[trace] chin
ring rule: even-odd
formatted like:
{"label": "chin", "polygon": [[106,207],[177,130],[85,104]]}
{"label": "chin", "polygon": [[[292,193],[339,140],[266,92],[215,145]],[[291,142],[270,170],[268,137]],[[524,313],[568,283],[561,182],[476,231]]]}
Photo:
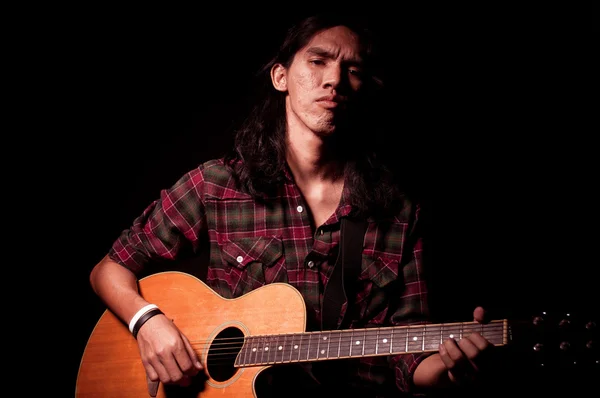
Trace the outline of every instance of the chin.
{"label": "chin", "polygon": [[327,137],[333,135],[336,131],[337,129],[335,125],[331,125],[329,126],[317,126],[311,130],[316,133],[315,134],[322,137]]}
{"label": "chin", "polygon": [[327,136],[332,134],[338,129],[338,125],[332,119],[328,118],[329,119],[323,120],[324,119],[319,120],[311,126],[311,130],[316,134],[322,136]]}

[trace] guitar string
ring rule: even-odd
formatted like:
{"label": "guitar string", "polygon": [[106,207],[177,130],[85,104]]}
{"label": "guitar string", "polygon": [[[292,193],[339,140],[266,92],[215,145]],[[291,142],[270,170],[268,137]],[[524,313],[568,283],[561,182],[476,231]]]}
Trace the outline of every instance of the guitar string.
{"label": "guitar string", "polygon": [[[442,328],[434,327],[433,330],[426,326],[413,327],[385,328],[355,329],[324,331],[305,332],[285,333],[273,335],[251,335],[243,337],[221,338],[214,339],[212,343],[209,341],[192,341],[192,343],[201,346],[205,344],[211,344],[214,346],[233,344],[226,341],[238,342],[247,339],[267,338],[272,339],[287,336],[304,336],[308,338],[309,335],[325,335],[330,334],[343,336],[347,334],[355,336],[367,334],[366,338],[371,338],[375,335],[380,336],[386,336],[382,331],[391,331],[396,336],[402,337],[406,335],[404,331],[411,328],[418,331],[415,334],[429,338],[433,336],[437,339],[442,331],[446,334],[453,334],[473,330],[484,333],[487,338],[503,336],[510,333],[504,327],[503,323],[487,324],[482,328],[479,324],[474,328],[465,328],[459,325],[446,326]],[[424,333],[417,329],[425,329]],[[512,321],[511,325],[516,324]]]}
{"label": "guitar string", "polygon": [[[240,343],[246,340],[256,340],[262,337],[264,337],[259,335],[250,335],[252,336],[225,338],[218,338],[211,341],[210,340],[202,341],[197,340],[190,343],[194,346],[200,347],[209,345],[215,347],[225,347]],[[375,336],[371,335],[363,336],[363,333],[356,333],[349,336],[340,336],[342,340],[345,338],[349,340],[364,338],[364,341],[369,343],[384,338],[389,338],[389,335],[383,335]],[[294,336],[294,334],[278,334],[274,335],[264,336],[270,342],[275,342],[279,339],[284,338],[284,342],[287,336]],[[424,339],[431,342],[438,341],[442,338],[439,333],[425,333]],[[503,338],[505,334],[504,330],[496,332],[485,333],[484,336],[489,339],[499,338]],[[308,336],[303,338],[299,338],[296,342],[292,340],[288,342],[303,343],[309,341]],[[399,341],[405,342],[406,335],[402,334],[397,336],[393,336],[394,339],[403,339]],[[315,334],[327,335],[328,333],[318,332]],[[415,344],[413,339],[412,343],[409,339],[409,344]],[[454,338],[450,336],[444,336],[448,338]],[[316,339],[310,343],[316,343]],[[337,336],[335,336],[335,341],[337,342]],[[302,336],[304,334],[298,334],[298,336]],[[347,335],[352,333],[343,333]],[[420,339],[419,345],[423,339]],[[419,334],[419,336],[423,336],[423,334]]]}
{"label": "guitar string", "polygon": [[[344,355],[331,356],[328,351],[325,356],[319,356],[318,351],[315,350],[316,341],[311,341],[307,338],[298,340],[299,346],[303,343],[309,343],[309,347],[303,347],[290,351],[289,356],[287,351],[295,341],[285,342],[279,345],[283,347],[285,345],[286,351],[272,354],[273,350],[265,354],[264,350],[249,353],[250,359],[261,360],[256,362],[248,362],[245,358],[240,367],[248,366],[292,362],[302,362],[326,359],[335,359],[348,357],[371,356],[380,356],[393,355],[405,353],[432,352],[437,351],[437,348],[428,348],[435,341],[435,345],[438,345],[439,333],[431,333],[428,337],[426,334],[425,343],[408,342],[412,345],[420,346],[419,349],[405,351],[405,349],[398,352],[394,351],[394,347],[402,346],[406,348],[406,340],[401,340],[401,343],[397,342],[393,343],[392,352],[387,352],[377,353],[375,352],[358,355],[354,354],[351,345],[344,347]],[[232,362],[242,351],[244,343],[244,338],[230,338],[222,340],[237,340],[237,345],[235,350],[218,353],[214,353],[215,349],[208,352],[211,359],[211,365],[217,366],[221,364],[226,364],[230,366]],[[252,348],[257,348],[265,341],[260,341],[261,337],[265,338],[276,345],[276,339],[284,336],[286,337],[295,334],[283,334],[279,335],[255,336],[248,336],[248,341],[245,354],[247,354],[248,346],[252,347],[258,341],[259,346]],[[505,329],[498,333],[486,333],[485,336],[489,338],[502,336],[502,343],[492,343],[495,345],[506,345],[503,340],[506,336]],[[363,345],[372,345],[376,336],[367,336]],[[346,341],[341,340],[334,340],[334,344],[337,343],[349,343],[350,340]],[[317,332],[313,334],[326,334],[329,332]],[[304,335],[306,338],[306,333],[297,333],[294,335]],[[309,357],[312,352],[316,357]],[[432,334],[436,340],[431,339]],[[358,334],[365,335],[362,331]],[[358,349],[362,351],[362,345]],[[349,334],[354,334],[349,332],[343,332]],[[234,343],[224,343],[230,345]],[[331,331],[333,334],[337,331]],[[228,349],[231,347],[227,347],[223,349]],[[299,357],[302,352],[302,358]],[[355,336],[346,336],[349,337],[357,337]],[[306,353],[306,358],[303,357]],[[380,338],[385,336],[379,336]]]}
{"label": "guitar string", "polygon": [[[244,342],[246,342],[246,352],[256,361],[260,356],[260,361],[251,363],[262,364],[306,361],[319,358],[316,348],[317,340],[309,341],[308,335],[324,335],[335,334],[339,335],[339,340],[334,336],[334,345],[344,345],[344,354],[347,350],[349,356],[363,356],[365,346],[371,347],[386,336],[382,335],[376,336],[373,332],[377,329],[368,329],[365,336],[365,330],[358,331],[351,330],[343,331],[296,333],[263,336],[259,335],[243,337],[223,338],[215,339],[212,344],[208,342],[193,342],[191,346],[202,348],[206,346],[211,346],[209,353],[211,360],[211,365],[230,364],[230,358],[236,358],[244,349]],[[398,332],[392,344],[384,343],[393,352],[376,353],[377,347],[369,349],[366,356],[401,354],[411,352],[423,352],[436,351],[440,343],[444,338],[438,331],[432,331],[418,332],[421,339],[417,341],[406,341],[406,335],[404,331]],[[504,345],[505,330],[502,324],[498,324],[491,330],[487,329],[484,334],[490,340],[500,337],[502,341],[492,343],[496,345]],[[468,333],[471,329],[466,330],[458,326],[453,326],[443,331],[452,334]],[[266,353],[264,348],[269,344],[283,348],[274,354],[270,351]],[[360,338],[364,338],[359,348],[352,346],[351,341]],[[346,356],[332,355],[328,352],[325,358],[332,359]],[[290,351],[288,356],[288,351],[296,342],[299,347]],[[300,359],[300,352],[303,356],[306,350],[307,359]],[[253,348],[261,347],[259,351],[247,352]],[[352,354],[357,349],[361,351],[360,355]],[[317,354],[315,358],[308,358],[311,353]],[[396,347],[404,347],[400,352],[396,352]],[[303,343],[309,343],[307,347],[301,347]],[[292,359],[296,351],[298,359]],[[293,337],[289,342],[285,339],[289,337]],[[295,336],[298,341],[293,341]],[[433,343],[435,348],[430,348]],[[252,346],[258,343],[257,347]],[[282,350],[285,345],[286,350]],[[283,338],[283,342],[279,341]]]}
{"label": "guitar string", "polygon": [[[198,340],[191,340],[192,345],[200,346],[205,345],[221,346],[231,344],[227,341],[233,342],[263,338],[271,339],[276,339],[288,336],[296,336],[305,337],[306,341],[311,336],[320,335],[324,336],[335,335],[351,338],[364,337],[366,341],[374,339],[383,338],[391,334],[383,333],[377,329],[369,329],[365,334],[364,330],[355,330],[349,329],[346,331],[320,331],[308,332],[288,333],[264,335],[252,335],[237,337],[223,338],[219,338],[212,340],[206,340],[202,341]],[[506,332],[501,324],[492,329],[486,329],[483,334],[487,337],[496,337],[503,336]],[[439,340],[441,336],[440,331],[433,331],[425,330],[424,333],[420,331],[410,334],[409,337],[420,336],[430,338],[434,337]],[[444,329],[445,334],[459,334],[471,331],[478,332],[482,330],[466,330],[458,328],[452,328],[448,329]],[[408,335],[402,331],[394,331],[391,335],[395,338],[404,338]]]}
{"label": "guitar string", "polygon": [[[427,345],[425,349],[420,348],[413,350],[404,351],[404,349],[400,351],[384,352],[361,353],[357,354],[354,353],[355,349],[349,345],[343,354],[333,355],[328,354],[320,355],[316,349],[308,347],[303,349],[299,347],[298,349],[290,350],[289,347],[284,351],[274,354],[265,354],[264,351],[250,352],[246,354],[251,356],[243,360],[239,366],[243,367],[246,366],[281,363],[302,362],[327,359],[338,359],[352,357],[363,357],[382,356],[426,352],[438,352],[437,343],[435,348],[429,348]],[[242,351],[240,350],[217,353],[209,352],[210,364],[214,366],[223,365],[231,365]],[[362,346],[357,350],[362,350]]]}

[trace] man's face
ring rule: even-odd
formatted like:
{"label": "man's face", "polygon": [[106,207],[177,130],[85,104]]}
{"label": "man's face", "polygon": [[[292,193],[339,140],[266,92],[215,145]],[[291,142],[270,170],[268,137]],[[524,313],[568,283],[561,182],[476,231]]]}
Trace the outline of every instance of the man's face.
{"label": "man's face", "polygon": [[347,117],[347,111],[351,101],[355,98],[363,83],[363,68],[358,37],[346,27],[334,27],[321,32],[314,36],[307,46],[297,52],[288,70],[280,66],[274,68],[273,78],[275,87],[282,91],[287,91],[286,106],[288,118],[288,124],[302,124],[318,135],[326,136],[333,133],[342,118]]}

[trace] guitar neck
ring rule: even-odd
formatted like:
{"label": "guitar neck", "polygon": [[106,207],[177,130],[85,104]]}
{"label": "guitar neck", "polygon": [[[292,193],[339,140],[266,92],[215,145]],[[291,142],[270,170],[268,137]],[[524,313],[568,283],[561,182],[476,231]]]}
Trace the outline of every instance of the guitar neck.
{"label": "guitar neck", "polygon": [[509,329],[507,320],[497,320],[484,324],[470,322],[420,325],[340,330],[249,336],[245,337],[243,345],[235,361],[235,367],[247,367],[283,363],[310,362],[321,360],[366,357],[437,351],[440,344],[448,338],[460,339],[474,332],[478,332],[494,345],[506,345],[509,339]]}

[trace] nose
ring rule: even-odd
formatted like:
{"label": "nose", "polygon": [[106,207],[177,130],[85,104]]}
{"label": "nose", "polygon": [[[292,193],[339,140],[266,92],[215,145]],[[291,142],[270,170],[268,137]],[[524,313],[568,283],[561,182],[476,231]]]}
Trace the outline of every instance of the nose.
{"label": "nose", "polygon": [[342,69],[340,65],[336,63],[331,63],[326,69],[323,79],[323,84],[325,88],[331,87],[335,88],[339,86],[342,78]]}

